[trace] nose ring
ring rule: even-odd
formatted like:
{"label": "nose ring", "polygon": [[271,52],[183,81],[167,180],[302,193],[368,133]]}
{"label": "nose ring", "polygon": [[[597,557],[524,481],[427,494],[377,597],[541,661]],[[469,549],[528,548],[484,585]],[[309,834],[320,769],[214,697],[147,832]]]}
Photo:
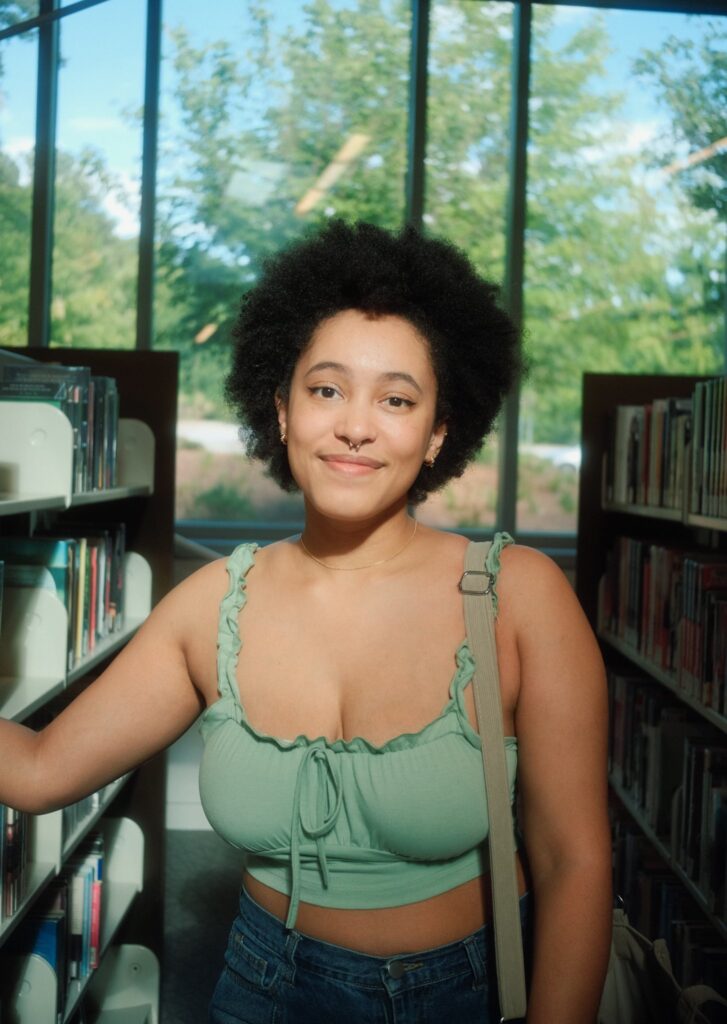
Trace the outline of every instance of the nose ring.
{"label": "nose ring", "polygon": [[356,443],[356,444],[349,440],[348,442],[349,448],[349,450],[353,450],[357,453],[358,453],[362,442]]}

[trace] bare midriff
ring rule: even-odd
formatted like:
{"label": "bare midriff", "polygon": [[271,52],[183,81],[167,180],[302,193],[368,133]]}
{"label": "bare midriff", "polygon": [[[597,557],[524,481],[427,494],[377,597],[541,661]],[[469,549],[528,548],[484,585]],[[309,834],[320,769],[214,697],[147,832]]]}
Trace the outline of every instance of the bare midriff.
{"label": "bare midriff", "polygon": [[[295,929],[307,936],[371,955],[386,956],[422,951],[463,939],[481,927],[491,916],[490,875],[483,875],[434,897],[402,906],[366,909],[343,909],[323,907],[300,901]],[[245,889],[254,900],[281,921],[286,921],[290,898],[255,879],[249,872],[245,872],[243,882]],[[516,855],[518,886],[521,896],[528,887],[520,857]]]}

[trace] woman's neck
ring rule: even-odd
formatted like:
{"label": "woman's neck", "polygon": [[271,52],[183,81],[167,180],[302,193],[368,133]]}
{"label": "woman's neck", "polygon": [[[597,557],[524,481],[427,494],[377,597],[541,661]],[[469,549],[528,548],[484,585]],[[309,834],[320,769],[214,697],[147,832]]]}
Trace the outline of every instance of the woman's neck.
{"label": "woman's neck", "polygon": [[334,520],[322,516],[314,510],[309,510],[300,542],[303,553],[313,561],[329,569],[348,570],[367,568],[393,560],[407,548],[413,540],[417,530],[417,522],[409,514],[405,506],[391,514],[366,523]]}

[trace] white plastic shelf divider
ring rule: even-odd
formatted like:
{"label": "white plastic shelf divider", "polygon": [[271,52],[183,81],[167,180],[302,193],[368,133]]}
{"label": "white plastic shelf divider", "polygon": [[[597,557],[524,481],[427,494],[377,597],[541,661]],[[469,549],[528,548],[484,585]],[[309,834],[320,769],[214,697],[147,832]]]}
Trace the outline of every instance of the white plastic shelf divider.
{"label": "white plastic shelf divider", "polygon": [[0,516],[48,508],[59,508],[111,501],[132,496],[153,494],[155,442],[152,432],[146,424],[136,419],[120,419],[117,446],[117,487],[72,494],[73,434],[71,424],[63,412],[49,404],[41,402],[0,402]]}
{"label": "white plastic shelf divider", "polygon": [[153,952],[139,945],[123,945],[110,948],[89,984],[88,999],[94,1024],[158,1024],[160,976],[159,964]]}
{"label": "white plastic shelf divider", "polygon": [[117,477],[119,487],[130,488],[146,488],[148,493],[153,493],[155,456],[155,439],[152,430],[142,420],[130,419],[119,419],[119,426],[117,446]]}
{"label": "white plastic shelf divider", "polygon": [[19,494],[8,494],[0,493],[0,517],[47,509],[62,509],[66,507],[65,495],[50,495],[43,497]]}
{"label": "white plastic shelf divider", "polygon": [[12,496],[25,500],[35,497],[38,501],[62,494],[64,505],[70,501],[72,482],[73,436],[70,422],[63,412],[48,403],[38,402],[4,402],[0,403],[0,491],[6,499]]}
{"label": "white plastic shelf divider", "polygon": [[[135,896],[143,888],[143,869],[144,837],[141,829],[136,822],[126,818],[101,820],[100,828],[104,836],[104,878],[102,894],[100,953],[101,958],[110,946]],[[93,973],[81,981],[75,981],[70,984],[67,994],[64,1021],[69,1019],[93,977]]]}
{"label": "white plastic shelf divider", "polygon": [[[107,950],[136,893],[141,890],[143,873],[143,835],[138,825],[129,819],[115,819],[102,822],[106,845],[104,890],[102,898],[101,951]],[[16,1024],[56,1024],[57,983],[56,975],[46,961],[35,955],[25,957],[4,957],[0,987],[3,1003],[14,1007]],[[83,993],[94,979],[97,970],[81,982],[72,982],[67,993],[64,1020],[69,1020]],[[141,1005],[152,1000],[135,999],[126,1005]],[[158,1006],[158,968],[157,964],[157,1002]],[[102,960],[99,972],[105,966]],[[156,1024],[156,1018],[152,1016],[151,1020]]]}
{"label": "white plastic shelf divider", "polygon": [[46,589],[18,588],[6,587],[3,599],[3,641],[0,647],[0,713],[2,717],[19,720],[25,717],[46,701],[49,697],[63,689],[66,672],[68,622],[66,610],[58,596]]}
{"label": "white plastic shelf divider", "polygon": [[81,677],[116,650],[120,649],[137,630],[151,611],[152,578],[150,566],[143,557],[134,552],[127,552],[124,563],[125,609],[126,623],[123,629],[99,642],[92,652],[66,673],[67,645],[67,613],[58,596],[47,590],[24,588],[6,588],[3,610],[3,643],[0,647],[0,717],[21,721],[64,689],[67,684]]}
{"label": "white plastic shelf divider", "polygon": [[4,959],[2,976],[0,976],[0,994],[3,1006],[12,1007],[14,1024],[56,1024],[57,984],[56,974],[47,961],[36,954],[32,954],[29,958],[9,957]]}

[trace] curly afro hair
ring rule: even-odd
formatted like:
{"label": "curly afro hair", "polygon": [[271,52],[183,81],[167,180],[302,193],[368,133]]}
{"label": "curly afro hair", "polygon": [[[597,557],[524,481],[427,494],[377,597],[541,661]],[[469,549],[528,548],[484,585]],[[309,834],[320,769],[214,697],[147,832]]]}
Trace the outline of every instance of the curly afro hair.
{"label": "curly afro hair", "polygon": [[394,234],[365,222],[350,224],[334,218],[315,234],[301,239],[267,261],[260,279],[244,297],[232,334],[235,341],[231,368],[225,383],[225,396],[237,413],[249,454],[266,462],[272,477],[287,491],[297,490],[279,434],[274,398],[276,391],[286,397],[297,360],[322,320],[351,308],[372,316],[396,315],[407,319],[428,342],[438,388],[436,423],[447,422],[447,437],[433,468],[423,467],[410,490],[409,499],[416,504],[454,477],[460,476],[492,428],[503,400],[523,368],[518,329],[499,303],[499,288],[479,277],[468,258],[451,243],[422,235],[410,227]]}

